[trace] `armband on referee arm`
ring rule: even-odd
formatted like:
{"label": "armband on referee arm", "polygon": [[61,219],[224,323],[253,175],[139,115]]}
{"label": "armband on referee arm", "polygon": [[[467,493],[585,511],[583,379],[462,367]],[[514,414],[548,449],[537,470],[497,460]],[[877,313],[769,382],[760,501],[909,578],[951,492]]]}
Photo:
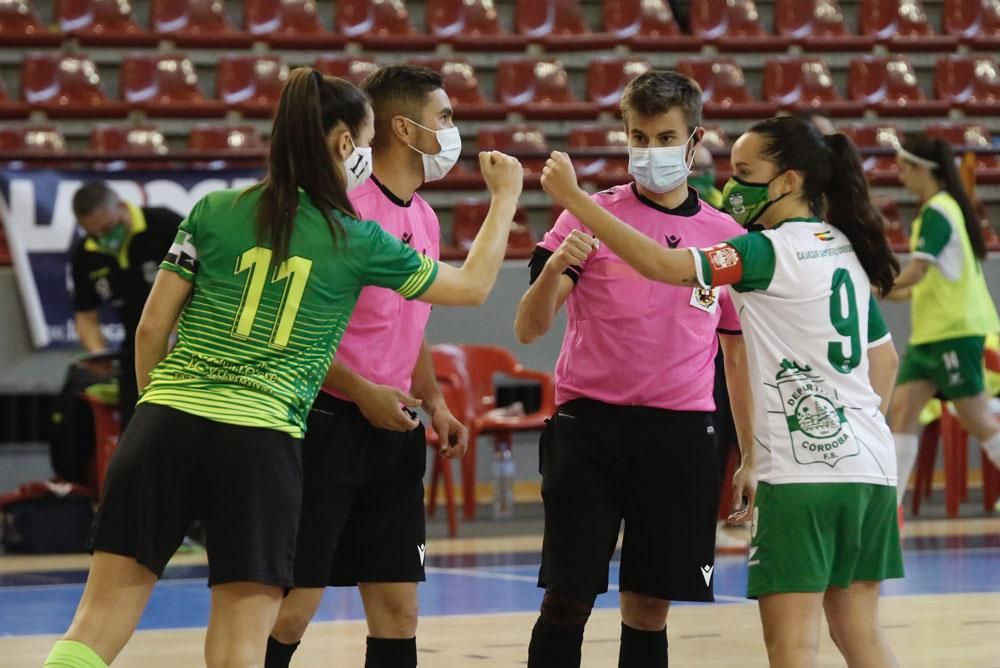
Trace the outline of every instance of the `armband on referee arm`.
{"label": "armband on referee arm", "polygon": [[702,249],[689,248],[694,257],[697,279],[700,285],[705,288],[736,284],[741,280],[743,273],[743,265],[738,250],[728,243],[721,243],[714,246]]}

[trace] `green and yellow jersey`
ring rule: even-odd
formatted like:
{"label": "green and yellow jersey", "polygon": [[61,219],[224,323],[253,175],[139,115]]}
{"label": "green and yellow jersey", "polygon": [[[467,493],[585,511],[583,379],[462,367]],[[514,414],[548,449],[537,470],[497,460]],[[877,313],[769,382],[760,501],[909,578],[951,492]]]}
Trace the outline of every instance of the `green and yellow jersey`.
{"label": "green and yellow jersey", "polygon": [[346,234],[335,244],[328,223],[306,194],[301,193],[287,260],[273,267],[271,249],[257,240],[255,232],[256,207],[261,190],[220,190],[201,199],[180,226],[176,240],[161,267],[194,283],[193,295],[180,317],[178,343],[155,369],[139,403],[157,403],[223,423],[274,429],[302,438],[306,418],[363,287],[368,284],[393,289],[408,300],[420,296],[436,278],[437,263],[410,248],[371,221],[360,221],[339,212],[333,212]]}

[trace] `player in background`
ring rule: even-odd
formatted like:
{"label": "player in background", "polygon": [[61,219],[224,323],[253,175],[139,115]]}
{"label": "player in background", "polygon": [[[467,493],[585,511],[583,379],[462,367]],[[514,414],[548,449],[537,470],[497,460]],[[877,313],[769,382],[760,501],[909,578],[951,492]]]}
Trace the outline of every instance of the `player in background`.
{"label": "player in background", "polygon": [[[448,410],[439,389],[424,332],[432,307],[405,299],[391,290],[370,286],[362,292],[323,389],[313,407],[303,448],[305,490],[296,556],[295,587],[284,600],[269,642],[266,668],[286,668],[328,586],[359,586],[369,627],[366,667],[416,666],[417,582],[424,580],[425,526],[423,478],[426,464],[426,443],[423,425],[408,411],[419,405],[428,413],[447,457],[462,457],[467,446],[467,431]],[[440,230],[437,214],[416,191],[424,183],[443,178],[461,155],[461,139],[440,74],[422,67],[387,66],[373,73],[362,86],[372,102],[376,132],[372,145],[374,173],[371,179],[348,194],[360,217],[376,220],[383,229],[432,260],[439,258]]]}
{"label": "player in background", "polygon": [[[542,485],[545,519],[542,562],[538,583],[546,589],[530,643],[528,665],[532,668],[580,666],[583,630],[597,595],[607,591],[609,565],[624,521],[620,580],[622,622],[619,664],[630,667],[663,667],[668,659],[666,624],[670,601],[711,601],[720,480],[712,414],[715,355],[721,338],[731,388],[747,388],[745,352],[739,322],[726,289],[664,286],[642,277],[607,247],[597,248],[582,238],[580,220],[567,210],[538,246],[531,261],[531,284],[518,306],[514,331],[523,344],[546,333],[565,302],[569,322],[555,372],[557,411],[540,437]],[[626,86],[621,105],[629,141],[629,168],[636,181],[592,196],[595,206],[608,208],[656,246],[711,245],[743,231],[732,219],[705,204],[688,182],[693,155],[703,134],[701,92],[695,82],[675,72],[651,71]],[[749,393],[736,391],[733,409],[746,455],[736,479],[737,495],[748,491],[753,468]]]}
{"label": "player in background", "polygon": [[[877,621],[880,581],[904,575],[895,509],[896,467],[891,435],[885,420],[898,359],[871,291],[887,294],[900,268],[884,237],[884,219],[872,208],[860,159],[850,140],[840,133],[825,138],[813,125],[785,116],[757,123],[735,143],[732,154],[735,181],[727,187],[727,206],[742,224],[759,224],[762,229],[703,250],[663,248],[594,202],[578,186],[568,156],[555,152],[543,172],[542,187],[606,245],[646,277],[677,286],[732,286],[747,341],[755,412],[754,427],[759,485],[752,514],[748,596],[757,597],[771,667],[794,668],[816,665],[822,614],[826,615],[833,639],[849,666],[888,668],[898,665]],[[577,230],[578,243],[591,243],[589,235]]]}
{"label": "player in background", "polygon": [[986,257],[986,248],[978,218],[961,183],[950,144],[937,139],[919,138],[905,142],[897,156],[900,179],[905,188],[916,195],[922,205],[911,229],[911,260],[898,277],[890,299],[911,299],[912,329],[910,340],[902,361],[890,413],[900,476],[897,497],[900,507],[918,452],[919,415],[928,401],[937,395],[951,402],[964,429],[975,437],[993,462],[1000,466],[1000,424],[990,411],[983,366],[985,336],[1000,332],[1000,322],[980,264]]}
{"label": "player in background", "polygon": [[[374,133],[372,111],[365,94],[346,81],[304,68],[293,71],[282,93],[272,129],[268,174],[263,182],[245,190],[219,190],[201,199],[185,219],[156,279],[137,331],[136,376],[142,394],[137,411],[112,460],[92,538],[94,559],[83,595],[69,630],[54,647],[44,666],[52,668],[102,668],[113,662],[136,628],[154,585],[194,517],[205,518],[212,606],[204,654],[208,668],[249,668],[263,666],[268,634],[276,619],[284,589],[292,585],[294,551],[302,493],[300,440],[308,413],[363,285],[390,287],[406,298],[442,304],[477,304],[486,298],[500,269],[523,176],[517,160],[495,152],[479,155],[484,178],[497,197],[462,269],[439,264],[411,249],[370,221],[359,221],[346,194],[368,175],[357,167]],[[179,343],[168,352],[168,339],[179,319]]]}

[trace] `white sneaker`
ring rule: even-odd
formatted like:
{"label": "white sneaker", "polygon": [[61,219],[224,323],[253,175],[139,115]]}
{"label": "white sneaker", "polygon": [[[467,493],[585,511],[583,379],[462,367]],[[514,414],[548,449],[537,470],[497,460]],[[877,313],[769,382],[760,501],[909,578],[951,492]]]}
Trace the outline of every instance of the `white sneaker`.
{"label": "white sneaker", "polygon": [[[748,551],[748,542],[741,538],[726,530],[727,524],[723,521],[719,521],[717,525],[716,536],[716,552],[723,553],[744,553]],[[744,534],[745,528],[739,527],[734,529]]]}

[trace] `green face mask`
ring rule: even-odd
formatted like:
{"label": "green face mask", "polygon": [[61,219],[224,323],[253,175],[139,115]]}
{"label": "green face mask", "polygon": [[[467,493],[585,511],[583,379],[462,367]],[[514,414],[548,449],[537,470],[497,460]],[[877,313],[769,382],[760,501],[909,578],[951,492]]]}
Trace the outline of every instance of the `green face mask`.
{"label": "green face mask", "polygon": [[710,170],[708,172],[695,176],[688,176],[688,184],[696,190],[702,199],[707,199],[714,188],[715,184],[715,176],[714,171]]}
{"label": "green face mask", "polygon": [[129,229],[127,225],[123,224],[118,224],[108,232],[100,237],[95,238],[95,241],[102,250],[109,253],[118,253],[127,237]]}

